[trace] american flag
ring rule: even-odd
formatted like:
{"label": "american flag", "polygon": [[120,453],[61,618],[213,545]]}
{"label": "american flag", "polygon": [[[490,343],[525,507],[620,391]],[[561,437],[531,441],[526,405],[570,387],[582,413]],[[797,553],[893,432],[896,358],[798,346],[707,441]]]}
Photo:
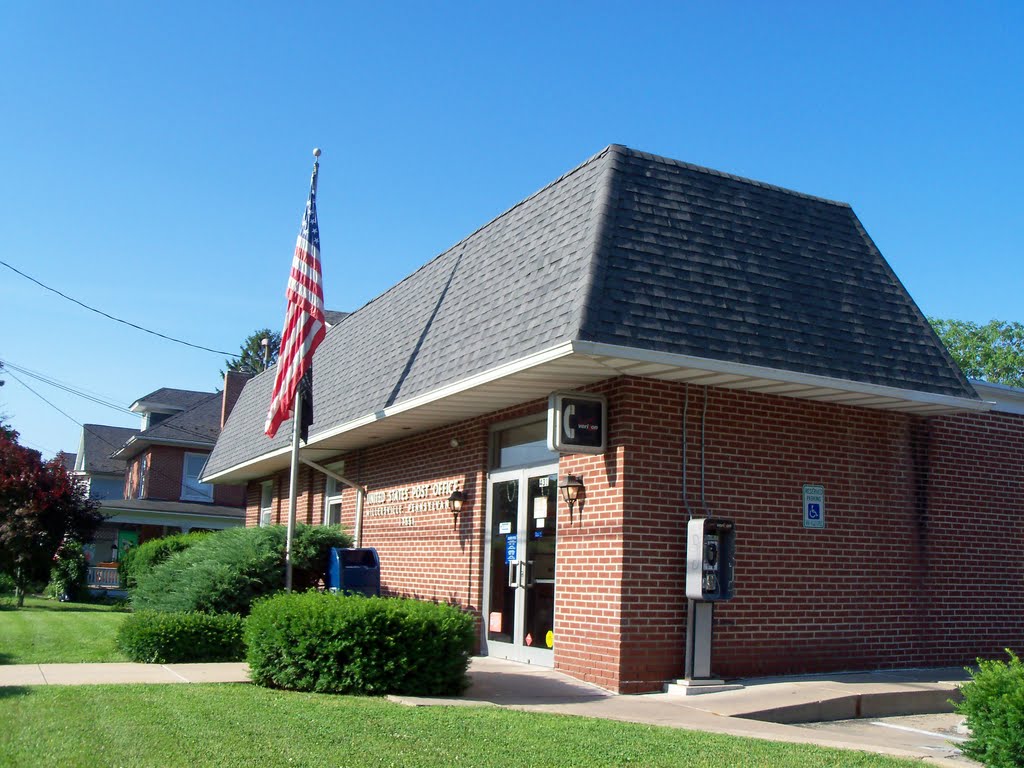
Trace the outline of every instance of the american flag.
{"label": "american flag", "polygon": [[[286,294],[288,304],[277,365],[277,371],[264,433],[273,438],[281,423],[293,415],[296,392],[303,377],[307,377],[303,414],[309,408],[308,422],[312,422],[311,413],[312,399],[311,382],[313,353],[324,337],[326,328],[324,314],[318,226],[316,210],[316,194],[318,163],[314,163],[310,192],[297,241]],[[303,439],[307,438],[303,429]]]}

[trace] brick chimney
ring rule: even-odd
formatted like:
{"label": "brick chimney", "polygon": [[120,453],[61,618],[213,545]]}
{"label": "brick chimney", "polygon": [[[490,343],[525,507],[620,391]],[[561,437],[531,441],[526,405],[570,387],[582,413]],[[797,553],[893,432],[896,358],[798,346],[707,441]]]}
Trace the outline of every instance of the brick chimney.
{"label": "brick chimney", "polygon": [[228,371],[225,375],[222,402],[221,428],[222,430],[247,381],[253,377],[253,374],[234,371]]}

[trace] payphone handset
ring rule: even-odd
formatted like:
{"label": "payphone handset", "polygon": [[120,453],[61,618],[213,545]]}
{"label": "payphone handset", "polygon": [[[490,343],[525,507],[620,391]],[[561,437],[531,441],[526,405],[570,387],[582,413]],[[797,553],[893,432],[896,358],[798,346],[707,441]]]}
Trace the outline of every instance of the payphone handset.
{"label": "payphone handset", "polygon": [[730,520],[719,518],[699,518],[688,521],[687,531],[687,551],[686,594],[689,599],[701,601],[715,601],[732,599],[734,591],[735,542],[735,524]]}

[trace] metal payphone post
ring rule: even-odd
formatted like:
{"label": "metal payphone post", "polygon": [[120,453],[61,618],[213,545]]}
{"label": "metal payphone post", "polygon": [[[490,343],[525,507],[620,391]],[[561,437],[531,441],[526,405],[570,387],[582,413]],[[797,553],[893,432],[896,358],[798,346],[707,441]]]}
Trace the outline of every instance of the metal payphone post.
{"label": "metal payphone post", "polygon": [[733,521],[721,518],[699,518],[690,520],[687,527],[687,548],[686,591],[688,602],[684,679],[676,685],[688,694],[727,690],[739,687],[711,677],[711,648],[714,602],[731,599],[734,593],[735,547],[735,525]]}

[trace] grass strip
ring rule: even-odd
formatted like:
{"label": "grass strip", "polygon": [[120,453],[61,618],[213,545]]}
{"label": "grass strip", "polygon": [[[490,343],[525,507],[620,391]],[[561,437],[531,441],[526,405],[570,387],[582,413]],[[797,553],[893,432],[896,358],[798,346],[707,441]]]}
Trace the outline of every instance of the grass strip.
{"label": "grass strip", "polygon": [[890,768],[917,764],[872,754],[765,741],[621,722],[478,707],[405,707],[380,699],[281,692],[248,685],[135,685],[0,689],[0,721],[9,725],[0,730],[0,766],[59,765],[63,768],[109,766],[260,766],[400,766],[404,768],[453,766],[556,767],[588,766],[698,767],[751,766]]}
{"label": "grass strip", "polygon": [[16,609],[9,605],[0,606],[0,664],[111,662],[126,661],[125,657],[116,650],[114,642],[117,630],[127,614],[113,606],[87,603],[65,603],[29,597],[22,609]]}

